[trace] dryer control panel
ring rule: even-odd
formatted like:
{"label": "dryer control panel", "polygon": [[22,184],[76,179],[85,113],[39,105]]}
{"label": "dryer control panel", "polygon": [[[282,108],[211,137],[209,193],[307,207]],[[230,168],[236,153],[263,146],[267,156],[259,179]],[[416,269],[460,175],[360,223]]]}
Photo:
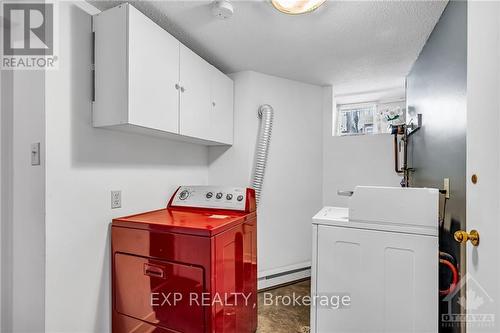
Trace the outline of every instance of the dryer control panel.
{"label": "dryer control panel", "polygon": [[174,207],[193,207],[198,208],[221,209],[244,211],[252,211],[255,204],[255,199],[254,190],[240,187],[203,186],[180,186],[171,199],[169,206]]}

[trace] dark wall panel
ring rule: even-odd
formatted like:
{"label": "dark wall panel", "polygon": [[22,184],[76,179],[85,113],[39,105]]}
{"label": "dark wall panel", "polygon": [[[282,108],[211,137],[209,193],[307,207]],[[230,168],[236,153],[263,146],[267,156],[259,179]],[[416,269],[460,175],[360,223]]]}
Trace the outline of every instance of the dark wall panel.
{"label": "dark wall panel", "polygon": [[[407,90],[408,118],[416,118],[416,113],[423,114],[423,128],[412,136],[408,150],[409,154],[409,165],[415,169],[410,178],[410,186],[443,188],[443,178],[449,178],[451,183],[451,197],[446,206],[445,228],[440,231],[440,248],[460,259],[459,246],[452,238],[452,232],[465,226],[466,164],[466,105],[467,59],[467,3],[463,1],[450,1],[407,78]],[[441,272],[441,280],[447,280],[446,272]],[[452,329],[446,328],[441,331],[457,331],[457,328]]]}

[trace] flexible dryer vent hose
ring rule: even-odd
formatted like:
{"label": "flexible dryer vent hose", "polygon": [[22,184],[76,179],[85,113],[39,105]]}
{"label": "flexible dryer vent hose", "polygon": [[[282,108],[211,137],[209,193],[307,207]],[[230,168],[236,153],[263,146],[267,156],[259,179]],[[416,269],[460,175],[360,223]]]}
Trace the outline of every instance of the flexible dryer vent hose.
{"label": "flexible dryer vent hose", "polygon": [[273,123],[273,109],[270,105],[264,104],[259,107],[258,111],[258,115],[260,119],[260,126],[258,139],[256,147],[255,162],[252,183],[252,187],[255,191],[256,195],[256,203],[259,204],[260,197],[264,179],[265,170],[267,162],[270,142]]}

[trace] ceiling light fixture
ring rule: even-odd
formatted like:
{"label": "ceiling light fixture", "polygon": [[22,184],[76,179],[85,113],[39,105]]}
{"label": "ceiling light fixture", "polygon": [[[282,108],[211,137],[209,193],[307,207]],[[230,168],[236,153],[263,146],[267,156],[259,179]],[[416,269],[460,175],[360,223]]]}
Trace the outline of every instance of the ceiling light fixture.
{"label": "ceiling light fixture", "polygon": [[217,0],[212,3],[212,11],[213,15],[219,18],[223,19],[227,19],[232,17],[234,12],[234,10],[233,6],[229,1],[225,0]]}
{"label": "ceiling light fixture", "polygon": [[327,1],[325,0],[271,0],[272,5],[279,11],[286,14],[295,15],[303,14],[311,12],[315,10]]}

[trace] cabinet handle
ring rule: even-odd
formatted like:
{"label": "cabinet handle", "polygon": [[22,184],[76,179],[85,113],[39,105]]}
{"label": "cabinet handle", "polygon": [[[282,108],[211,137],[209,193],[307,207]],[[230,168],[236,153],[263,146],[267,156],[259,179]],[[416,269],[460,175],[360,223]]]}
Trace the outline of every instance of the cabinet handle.
{"label": "cabinet handle", "polygon": [[182,86],[180,88],[181,92],[185,92],[186,89]]}
{"label": "cabinet handle", "polygon": [[175,89],[178,90],[180,89],[180,86],[177,82],[175,85]]}

